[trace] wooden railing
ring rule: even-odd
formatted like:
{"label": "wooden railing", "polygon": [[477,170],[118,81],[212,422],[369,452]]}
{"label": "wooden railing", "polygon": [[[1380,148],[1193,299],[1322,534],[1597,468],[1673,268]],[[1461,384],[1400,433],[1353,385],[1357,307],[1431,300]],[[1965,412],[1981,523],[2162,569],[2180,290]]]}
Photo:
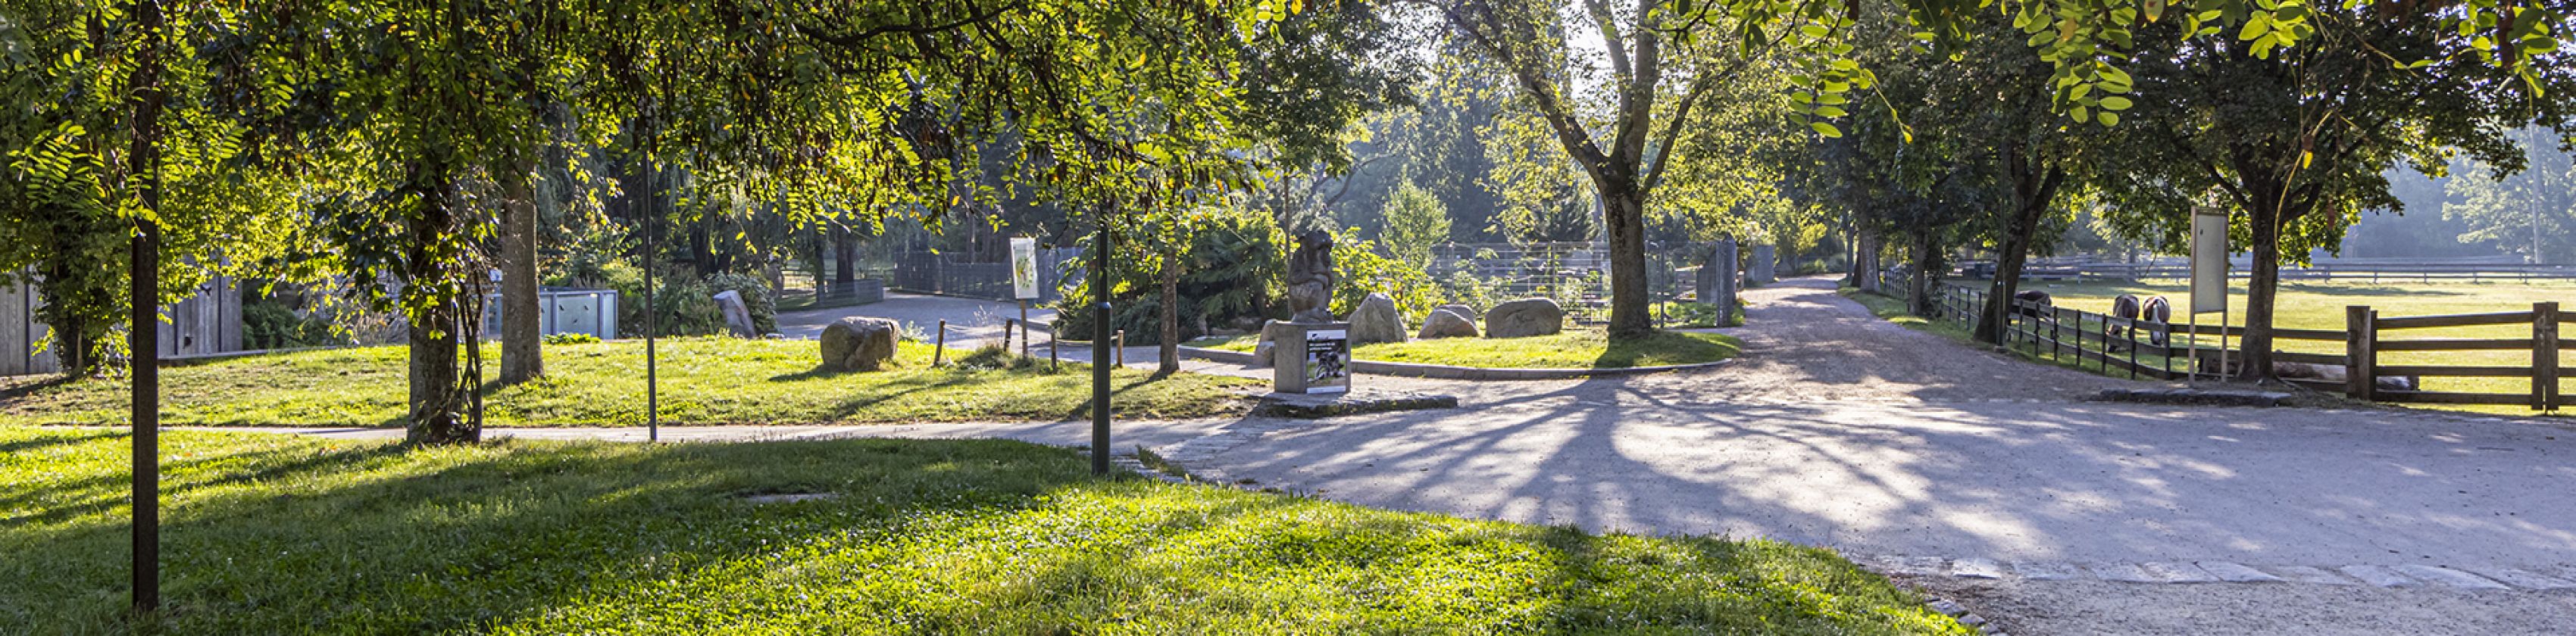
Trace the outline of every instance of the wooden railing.
{"label": "wooden railing", "polygon": [[[2313,366],[2292,368],[2301,371],[2339,371],[2342,377],[2283,377],[2284,382],[2370,401],[2486,405],[2524,405],[2536,410],[2555,410],[2571,403],[2562,393],[2561,352],[2572,344],[2561,336],[2562,326],[2576,319],[2560,312],[2557,302],[2536,303],[2530,311],[2383,318],[2369,306],[2348,306],[2345,330],[2274,328],[2275,341],[2340,344],[2342,352],[2273,351],[2274,362]],[[2130,319],[2016,300],[2002,333],[2005,349],[2048,358],[2112,375],[2163,380],[2218,379],[2235,375],[2228,367],[2241,358],[2242,326],[2193,325]],[[2467,353],[2493,351],[2529,351],[2529,365],[2382,364],[2384,352]],[[1933,304],[1936,319],[1958,321],[1972,327],[1979,321],[1988,291],[1955,285],[1943,285]],[[2388,338],[2389,332],[2504,325],[2530,325],[2529,337],[2489,338]],[[2422,378],[2529,378],[2528,390],[2508,393],[2427,390]],[[2406,389],[2381,388],[2380,377],[2408,376],[2416,380]]]}

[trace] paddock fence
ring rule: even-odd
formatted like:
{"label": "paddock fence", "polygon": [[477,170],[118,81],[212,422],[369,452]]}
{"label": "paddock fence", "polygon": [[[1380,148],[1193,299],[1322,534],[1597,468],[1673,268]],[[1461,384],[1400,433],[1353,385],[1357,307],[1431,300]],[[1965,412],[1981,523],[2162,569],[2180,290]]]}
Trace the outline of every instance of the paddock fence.
{"label": "paddock fence", "polygon": [[[2274,359],[2284,381],[2307,388],[2375,402],[2524,406],[2550,412],[2566,406],[2562,353],[2575,344],[2561,335],[2571,318],[2554,302],[2542,302],[2527,311],[2395,317],[2382,316],[2370,306],[2348,306],[2344,330],[2274,328]],[[2015,299],[2001,332],[2005,349],[2115,376],[2163,380],[2222,379],[2238,375],[2245,329],[2240,326],[2178,324],[2119,317]],[[1942,285],[1932,305],[1935,319],[1961,323],[1974,329],[1990,291],[1957,285]],[[2474,380],[2485,391],[2430,390],[2425,378]],[[2484,328],[2477,338],[2438,334],[2421,337],[2396,337],[2456,328]],[[2384,354],[2401,352],[2412,360],[2391,362]],[[2494,338],[2500,332],[2519,332],[2513,327],[2527,327],[2528,332]],[[2528,363],[2497,363],[2508,356]]]}

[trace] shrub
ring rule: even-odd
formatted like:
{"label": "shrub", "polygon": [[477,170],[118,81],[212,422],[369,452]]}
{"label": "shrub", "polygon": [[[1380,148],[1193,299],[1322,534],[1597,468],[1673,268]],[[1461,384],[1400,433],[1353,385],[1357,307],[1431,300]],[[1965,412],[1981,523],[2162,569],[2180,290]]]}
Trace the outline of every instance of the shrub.
{"label": "shrub", "polygon": [[[713,290],[693,276],[668,268],[655,277],[654,304],[657,310],[657,331],[663,336],[709,335],[721,332],[724,326],[723,320],[712,299]],[[623,261],[610,261],[600,267],[605,284],[619,293],[619,334],[623,337],[642,337],[646,330],[643,270]]]}
{"label": "shrub", "polygon": [[1372,292],[1386,293],[1394,300],[1400,313],[1417,322],[1442,303],[1445,296],[1425,268],[1385,256],[1374,242],[1358,239],[1358,228],[1350,228],[1336,238],[1334,253],[1338,275],[1330,309],[1337,316],[1347,316]]}
{"label": "shrub", "polygon": [[713,292],[736,291],[743,298],[748,309],[756,331],[763,333],[772,333],[776,331],[775,315],[776,309],[772,291],[767,280],[757,275],[735,272],[724,272],[708,277],[706,282]]}
{"label": "shrub", "polygon": [[[1201,336],[1209,329],[1239,324],[1254,326],[1263,318],[1285,318],[1284,306],[1278,301],[1279,280],[1285,273],[1288,239],[1267,213],[1229,208],[1200,219],[1198,230],[1192,235],[1178,286],[1183,341]],[[1158,258],[1138,252],[1135,258],[1122,258],[1112,260],[1112,276],[1116,281],[1111,328],[1127,330],[1130,345],[1159,344],[1161,307]],[[1058,305],[1057,333],[1071,339],[1089,339],[1095,331],[1089,278],[1067,290]]]}
{"label": "shrub", "polygon": [[559,333],[544,335],[543,342],[549,345],[566,345],[599,343],[600,339],[593,335],[585,333]]}

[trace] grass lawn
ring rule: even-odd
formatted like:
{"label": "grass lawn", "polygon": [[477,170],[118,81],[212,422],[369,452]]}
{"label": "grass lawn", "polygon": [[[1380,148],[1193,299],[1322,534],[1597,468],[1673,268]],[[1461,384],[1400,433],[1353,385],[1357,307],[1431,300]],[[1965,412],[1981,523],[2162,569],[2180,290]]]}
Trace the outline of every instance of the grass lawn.
{"label": "grass lawn", "polygon": [[[1742,343],[1734,337],[1720,334],[1662,331],[1641,341],[1610,342],[1603,330],[1579,328],[1548,336],[1500,339],[1486,338],[1449,338],[1356,346],[1352,354],[1357,359],[1488,368],[1545,368],[1604,369],[1716,362],[1738,356]],[[1191,346],[1247,352],[1255,350],[1258,335],[1194,341]]]}
{"label": "grass lawn", "polygon": [[[2448,314],[2528,311],[2534,302],[2557,301],[2566,309],[2576,309],[2576,282],[2435,283],[2334,281],[2330,282],[2286,282],[2280,285],[2276,305],[2276,325],[2284,328],[2342,330],[2346,327],[2345,306],[2364,305],[2376,309],[2383,318]],[[2064,282],[2032,281],[2024,287],[2048,292],[2056,306],[2106,314],[2117,295],[2164,296],[2178,305],[2189,302],[2188,281],[2153,279],[2133,282]],[[2382,352],[2381,365],[2530,366],[2531,353],[2512,351],[2475,351],[2471,352]],[[2381,339],[2460,338],[2529,338],[2530,326],[2498,325],[2490,326],[2382,331]],[[2427,390],[2493,393],[2528,393],[2531,380],[2523,378],[2435,378],[2424,378]],[[2344,346],[2339,342],[2278,340],[2278,350],[2342,355]],[[2423,404],[2414,406],[2508,414],[2530,414],[2528,407],[2440,405]],[[2247,293],[2241,283],[2231,289],[2231,324],[2242,324]],[[1902,300],[1850,292],[1844,292],[1878,309],[1882,303],[1902,315]],[[1964,340],[1967,332],[1955,323],[1942,323],[1938,328]],[[2562,366],[2576,366],[2576,356],[2562,350]],[[2203,315],[2204,324],[2215,324],[2218,315]],[[2211,346],[2217,345],[2215,336],[2202,338]],[[1965,281],[1982,287],[1984,281]]]}
{"label": "grass lawn", "polygon": [[[516,441],[436,450],[261,434],[175,431],[164,434],[164,625],[167,633],[815,634],[929,633],[1092,634],[1555,633],[1974,634],[1827,550],[1760,541],[1640,537],[1377,510],[1307,498],[1133,479],[1094,480],[1076,452],[1015,442],[886,440],[658,445]],[[126,634],[126,436],[112,431],[0,426],[0,634]],[[743,494],[830,493],[838,499],[754,505]]]}
{"label": "grass lawn", "polygon": [[[665,424],[922,422],[927,421],[1038,421],[1077,417],[1087,409],[1090,377],[1087,365],[1067,363],[1052,373],[1043,361],[1015,366],[998,353],[950,349],[947,367],[932,367],[932,346],[906,342],[898,351],[898,368],[872,373],[817,372],[818,345],[815,341],[672,338],[659,344],[660,415]],[[165,425],[379,426],[399,424],[407,389],[403,347],[379,347],[264,355],[169,368],[162,373]],[[487,391],[487,421],[494,426],[643,426],[645,373],[641,341],[546,346],[546,379]],[[61,381],[57,378],[0,379],[0,424],[122,424],[126,417],[128,384],[120,380]],[[1147,371],[1117,369],[1113,405],[1124,418],[1175,418],[1232,415],[1248,408],[1243,393],[1260,382],[1191,373],[1154,380]],[[486,364],[497,366],[498,345],[486,349]]]}

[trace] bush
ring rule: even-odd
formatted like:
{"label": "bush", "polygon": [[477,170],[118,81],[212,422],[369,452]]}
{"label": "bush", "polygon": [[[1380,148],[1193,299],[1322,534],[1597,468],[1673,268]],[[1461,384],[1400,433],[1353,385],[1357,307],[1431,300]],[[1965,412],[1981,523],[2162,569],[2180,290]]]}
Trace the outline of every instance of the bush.
{"label": "bush", "polygon": [[[665,336],[710,335],[723,331],[724,321],[712,298],[713,291],[704,283],[672,267],[655,277],[654,303],[657,313],[656,331]],[[646,331],[646,310],[642,269],[622,261],[610,261],[599,267],[606,285],[619,293],[618,330],[621,337],[642,337]]]}
{"label": "bush", "polygon": [[243,304],[242,313],[243,346],[255,350],[306,347],[343,344],[343,340],[333,334],[327,322],[298,315],[282,303],[264,298]]}
{"label": "bush", "polygon": [[[1205,335],[1205,330],[1239,324],[1254,326],[1263,318],[1285,318],[1285,310],[1277,296],[1290,242],[1267,213],[1229,208],[1205,219],[1193,235],[1178,288],[1183,342]],[[1118,281],[1111,326],[1127,331],[1130,345],[1159,344],[1161,307],[1158,258],[1113,258],[1111,275]],[[1089,339],[1095,331],[1089,279],[1066,290],[1058,308],[1057,333],[1069,339]]]}
{"label": "bush", "polygon": [[725,272],[708,277],[707,284],[716,293],[730,290],[738,292],[745,302],[756,331],[766,334],[776,332],[775,314],[776,310],[772,291],[767,280],[757,275],[734,272]]}
{"label": "bush", "polygon": [[584,333],[558,333],[545,335],[542,339],[544,343],[550,345],[560,345],[589,344],[601,342],[596,336]]}
{"label": "bush", "polygon": [[1335,258],[1338,276],[1330,310],[1337,316],[1348,316],[1371,292],[1385,293],[1391,297],[1402,315],[1417,323],[1444,302],[1445,294],[1424,268],[1384,255],[1378,245],[1371,241],[1358,239],[1358,228],[1353,228],[1340,234],[1335,241]]}

